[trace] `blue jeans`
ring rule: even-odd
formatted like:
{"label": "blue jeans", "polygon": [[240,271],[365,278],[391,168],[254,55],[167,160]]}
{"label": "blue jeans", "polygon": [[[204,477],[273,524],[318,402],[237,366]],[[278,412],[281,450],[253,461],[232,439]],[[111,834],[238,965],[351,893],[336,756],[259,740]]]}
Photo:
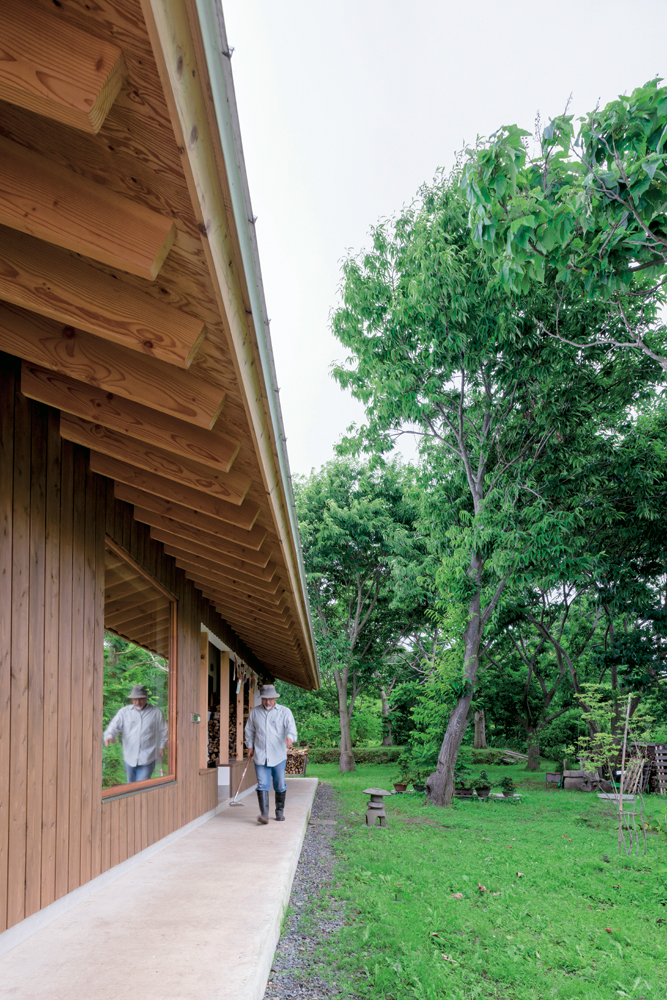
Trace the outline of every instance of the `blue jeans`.
{"label": "blue jeans", "polygon": [[282,792],[286,791],[285,775],[286,760],[284,760],[273,766],[263,765],[255,762],[255,769],[257,777],[257,787],[258,791],[269,791],[273,782],[273,787],[276,792]]}
{"label": "blue jeans", "polygon": [[144,781],[150,778],[155,767],[155,761],[147,764],[133,766],[125,762],[125,766],[127,774],[128,783],[132,783]]}

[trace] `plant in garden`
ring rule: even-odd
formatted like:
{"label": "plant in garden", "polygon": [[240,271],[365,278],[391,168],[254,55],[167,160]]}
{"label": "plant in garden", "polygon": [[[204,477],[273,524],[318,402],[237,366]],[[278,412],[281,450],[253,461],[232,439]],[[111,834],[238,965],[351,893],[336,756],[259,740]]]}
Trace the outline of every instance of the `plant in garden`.
{"label": "plant in garden", "polygon": [[514,780],[511,776],[506,775],[501,779],[500,786],[504,795],[508,797],[515,793],[516,787]]}
{"label": "plant in garden", "polygon": [[[555,568],[566,578],[575,562],[592,564],[578,530],[582,514],[571,496],[563,508],[557,494],[545,489],[543,469],[569,465],[576,436],[584,426],[594,435],[614,425],[658,367],[644,359],[613,360],[603,347],[586,357],[536,334],[536,319],[549,316],[549,303],[537,290],[522,298],[507,296],[491,282],[486,255],[471,244],[457,175],[422,190],[419,201],[394,220],[373,229],[371,249],[344,264],[343,303],[333,317],[333,331],[351,354],[335,371],[336,378],[365,404],[367,423],[342,447],[377,455],[390,450],[401,433],[413,433],[420,439],[423,458],[421,528],[439,557],[438,586],[446,605],[462,609],[459,636],[461,670],[436,770],[427,783],[432,801],[448,804],[453,790],[453,768],[468,720],[485,630],[511,577],[534,580],[536,566]],[[563,322],[571,332],[607,327],[609,307],[572,298],[563,310]]]}
{"label": "plant in garden", "polygon": [[[537,138],[540,146],[536,156],[529,156],[527,140],[530,134],[514,125],[502,127],[488,141],[468,150],[461,179],[470,207],[470,224],[475,242],[487,252],[502,282],[508,289],[526,291],[535,283],[551,286],[559,306],[565,286],[581,288],[583,295],[612,300],[619,324],[587,331],[575,338],[561,328],[558,307],[549,321],[541,321],[541,330],[568,343],[588,345],[603,343],[642,351],[667,370],[667,356],[664,327],[656,320],[667,269],[667,91],[658,78],[579,119],[578,127],[567,113],[555,117]],[[628,304],[635,297],[645,302],[644,314],[628,322]]]}

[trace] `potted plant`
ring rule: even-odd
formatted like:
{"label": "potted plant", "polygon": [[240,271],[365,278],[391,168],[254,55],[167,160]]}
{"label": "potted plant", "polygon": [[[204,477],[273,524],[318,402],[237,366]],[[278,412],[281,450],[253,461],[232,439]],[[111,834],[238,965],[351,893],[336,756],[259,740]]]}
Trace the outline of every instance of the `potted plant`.
{"label": "potted plant", "polygon": [[455,780],[455,784],[454,797],[459,798],[472,798],[473,794],[473,788],[469,779],[463,778]]}
{"label": "potted plant", "polygon": [[504,797],[508,798],[513,797],[516,787],[512,777],[505,775],[500,784]]}
{"label": "potted plant", "polygon": [[394,785],[394,790],[398,793],[402,793],[406,791],[409,784],[415,780],[414,775],[414,770],[412,758],[408,752],[403,752],[398,759],[399,770]]}
{"label": "potted plant", "polygon": [[454,769],[454,784],[455,788],[454,792],[454,796],[458,798],[471,798],[473,794],[472,782],[470,776],[470,769],[467,761],[467,757],[460,753]]}
{"label": "potted plant", "polygon": [[473,786],[477,793],[478,797],[483,798],[488,798],[491,788],[491,782],[486,771],[483,769],[477,779],[473,782]]}

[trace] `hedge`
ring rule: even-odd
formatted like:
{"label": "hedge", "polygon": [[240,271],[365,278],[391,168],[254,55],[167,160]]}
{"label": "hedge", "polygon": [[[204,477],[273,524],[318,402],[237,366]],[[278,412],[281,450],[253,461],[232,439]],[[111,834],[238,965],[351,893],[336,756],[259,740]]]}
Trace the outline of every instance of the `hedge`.
{"label": "hedge", "polygon": [[[352,751],[357,764],[365,763],[382,764],[395,762],[403,751],[405,747],[383,746],[377,747],[354,747]],[[338,763],[341,751],[337,748],[325,748],[309,747],[308,752],[308,763]]]}

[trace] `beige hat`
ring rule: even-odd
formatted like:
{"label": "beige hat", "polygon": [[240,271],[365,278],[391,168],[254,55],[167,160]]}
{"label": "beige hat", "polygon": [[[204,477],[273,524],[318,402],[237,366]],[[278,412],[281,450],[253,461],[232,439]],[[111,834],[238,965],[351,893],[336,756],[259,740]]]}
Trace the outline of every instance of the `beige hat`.
{"label": "beige hat", "polygon": [[131,692],[127,697],[132,700],[144,698],[147,699],[148,695],[147,688],[143,685],[134,685]]}
{"label": "beige hat", "polygon": [[276,690],[274,685],[264,685],[259,692],[260,698],[265,699],[277,699],[281,696]]}

